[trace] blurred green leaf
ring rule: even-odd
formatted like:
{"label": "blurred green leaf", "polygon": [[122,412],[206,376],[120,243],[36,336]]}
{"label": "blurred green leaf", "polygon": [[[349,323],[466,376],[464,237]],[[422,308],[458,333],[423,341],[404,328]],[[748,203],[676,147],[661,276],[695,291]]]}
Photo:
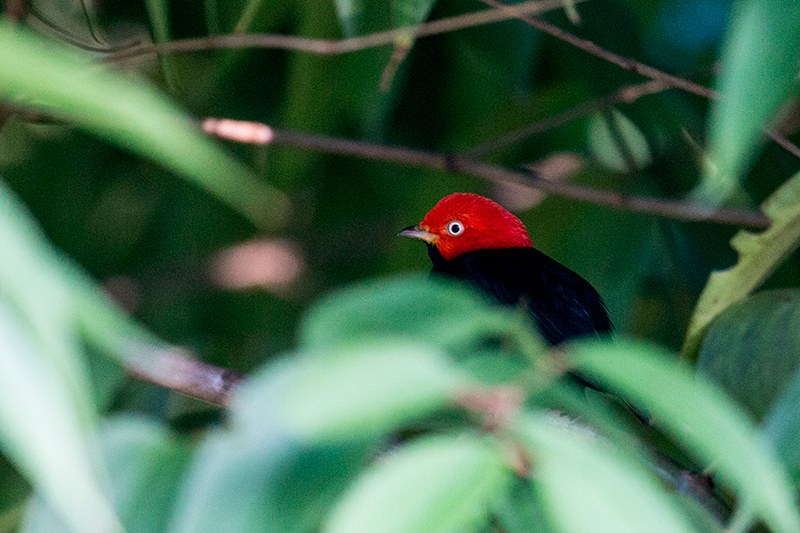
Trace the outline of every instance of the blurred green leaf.
{"label": "blurred green leaf", "polygon": [[512,481],[510,489],[498,495],[493,513],[497,515],[497,521],[502,530],[511,533],[547,533],[554,530],[546,520],[542,508],[541,495],[536,492],[530,479],[516,478]]}
{"label": "blurred green leaf", "polygon": [[270,365],[251,380],[241,385],[231,402],[230,430],[213,430],[203,441],[196,452],[179,496],[168,533],[240,533],[269,531],[300,533],[317,529],[324,515],[355,474],[376,451],[377,441],[365,440],[324,445],[305,442],[289,430],[283,406],[304,366],[297,360],[283,359]]}
{"label": "blurred green leaf", "polygon": [[573,346],[571,358],[577,369],[650,412],[656,422],[677,438],[689,452],[714,468],[724,480],[738,491],[745,507],[752,507],[774,531],[800,532],[800,516],[794,502],[794,496],[785,472],[765,440],[742,410],[709,381],[695,374],[661,350],[647,345],[628,343],[584,343]]}
{"label": "blurred green leaf", "polygon": [[89,58],[55,42],[50,42],[22,27],[13,27],[6,21],[0,21],[0,47],[5,52],[0,59],[0,96],[18,103],[31,103],[48,107],[54,115],[61,116],[124,148],[163,164],[208,190],[259,226],[274,226],[282,223],[286,217],[288,204],[285,195],[252,175],[246,168],[200,132],[195,124],[165,97],[143,83],[92,62]]}
{"label": "blurred green leaf", "polygon": [[68,385],[46,355],[38,349],[35,339],[29,336],[24,325],[4,303],[0,302],[0,402],[0,445],[31,483],[56,510],[74,532],[96,533],[121,531],[121,527],[96,475],[97,464],[93,455],[92,436],[77,409]]}
{"label": "blurred green leaf", "polygon": [[323,354],[313,357],[307,357],[286,402],[285,413],[289,427],[303,437],[321,441],[355,439],[382,435],[410,420],[418,419],[446,406],[455,395],[469,384],[469,378],[454,366],[447,356],[426,345],[407,341],[394,342],[388,340],[341,348],[338,354]]}
{"label": "blurred green leaf", "polygon": [[481,339],[492,336],[508,336],[527,346],[529,354],[543,350],[543,345],[537,338],[525,313],[498,306],[491,305],[488,301],[465,286],[443,280],[432,280],[427,276],[416,275],[368,282],[338,291],[323,299],[310,309],[300,328],[299,338],[301,346],[313,350],[324,350],[334,346],[356,342],[366,338],[393,337],[404,337],[426,343],[450,353],[470,352]]}
{"label": "blurred green leaf", "polygon": [[731,246],[739,253],[738,264],[728,269],[712,273],[697,303],[691,319],[682,350],[683,358],[693,359],[712,320],[730,305],[745,297],[752,291],[757,288],[800,243],[800,174],[797,174],[775,191],[762,206],[763,212],[769,217],[771,224],[770,228],[758,234],[741,229],[731,240]]}
{"label": "blurred green leaf", "polygon": [[721,204],[737,189],[740,179],[750,162],[765,128],[796,87],[796,78],[800,60],[800,48],[796,44],[800,36],[800,11],[793,0],[740,0],[735,5],[720,61],[722,70],[718,83],[719,99],[713,102],[709,124],[709,152],[701,183],[694,192],[694,197],[712,205]]}
{"label": "blurred green leaf", "polygon": [[[152,421],[139,418],[128,417],[114,419],[105,423],[100,432],[101,443],[108,468],[115,505],[127,533],[148,533],[156,531],[164,531],[172,510],[172,506],[178,486],[190,455],[188,446],[177,443],[163,427]],[[22,533],[69,533],[70,529],[55,519],[48,507],[41,499],[35,499],[26,517],[26,526]]]}
{"label": "blurred green leaf", "polygon": [[588,531],[608,531],[638,533],[642,531],[672,533],[691,531],[673,500],[659,486],[654,478],[638,465],[626,459],[599,439],[558,426],[545,417],[531,415],[518,420],[517,429],[530,449],[534,481],[549,519],[562,533],[582,533]]}
{"label": "blurred green leaf", "polygon": [[89,427],[94,423],[95,411],[92,401],[88,377],[75,330],[75,312],[69,285],[69,277],[63,259],[58,257],[27,210],[0,180],[0,249],[4,251],[4,259],[0,265],[0,295],[14,307],[30,331],[42,354],[48,358],[48,364],[58,370],[71,398],[70,402],[85,427]]}
{"label": "blurred green leaf", "polygon": [[617,172],[626,173],[641,169],[649,165],[652,159],[646,138],[631,120],[616,109],[612,109],[610,113],[597,113],[593,115],[589,123],[589,144],[592,152],[602,165]]}
{"label": "blurred green leaf", "polygon": [[362,476],[350,489],[334,510],[323,529],[324,533],[443,533],[479,530],[486,522],[489,503],[508,487],[513,476],[505,465],[501,449],[491,441],[474,435],[462,434],[422,438],[389,453]]}
{"label": "blurred green leaf", "polygon": [[778,454],[782,458],[796,485],[800,482],[800,440],[798,436],[800,432],[800,371],[796,370],[792,376],[779,399],[775,402],[765,418],[763,423],[765,433],[773,444]]}
{"label": "blurred green leaf", "polygon": [[365,0],[334,0],[337,16],[341,26],[345,38],[355,37],[358,34],[365,8]]}
{"label": "blurred green leaf", "polygon": [[795,370],[800,366],[800,291],[792,289],[758,293],[731,306],[713,321],[705,338],[699,354],[697,367],[749,410],[756,420],[761,420],[774,401],[781,395]]}

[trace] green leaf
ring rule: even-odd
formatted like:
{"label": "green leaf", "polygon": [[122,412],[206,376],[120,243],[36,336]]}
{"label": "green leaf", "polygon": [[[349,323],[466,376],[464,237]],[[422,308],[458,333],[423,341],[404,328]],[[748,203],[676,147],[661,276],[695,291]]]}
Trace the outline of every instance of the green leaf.
{"label": "green leaf", "polygon": [[623,457],[603,441],[556,425],[543,416],[529,415],[518,421],[518,431],[530,450],[534,479],[542,504],[552,523],[563,533],[582,533],[588,531],[608,531],[637,533],[642,531],[672,533],[687,532],[691,530],[672,499],[641,466]]}
{"label": "green leaf", "polygon": [[260,226],[272,226],[282,223],[287,213],[287,199],[282,193],[254,177],[250,171],[201,133],[192,121],[165,97],[143,83],[99,65],[86,56],[38,36],[23,27],[13,27],[8,21],[0,21],[0,47],[4,52],[0,58],[0,96],[18,103],[32,103],[46,106],[56,115],[67,119],[123,148],[142,155],[170,168],[209,191]]}
{"label": "green leaf", "polygon": [[774,531],[800,532],[800,518],[786,474],[768,444],[742,410],[709,381],[698,376],[657,348],[633,343],[587,343],[574,346],[571,358],[577,369],[651,413],[655,421],[678,440],[693,455],[706,464],[712,465],[724,481],[738,491],[744,506],[753,508]]}
{"label": "green leaf", "polygon": [[793,289],[762,292],[734,304],[712,322],[699,353],[698,368],[712,379],[749,410],[756,420],[760,420],[786,387],[793,373],[800,365],[800,291]]}
{"label": "green leaf", "polygon": [[477,530],[486,522],[490,502],[506,489],[512,478],[510,471],[506,468],[500,448],[489,440],[467,434],[455,436],[439,436],[420,439],[387,455],[362,476],[335,508],[323,530],[326,533],[442,533]]}
{"label": "green leaf", "polygon": [[736,265],[728,269],[712,273],[699,299],[692,316],[682,351],[683,358],[693,359],[712,320],[729,306],[745,297],[759,286],[800,243],[800,174],[796,174],[772,194],[762,206],[764,213],[769,217],[771,224],[770,228],[758,234],[743,230],[739,231],[731,240],[731,246],[738,251],[739,257]]}
{"label": "green leaf", "polygon": [[4,303],[0,302],[0,446],[32,484],[53,507],[74,532],[110,532],[121,531],[121,527],[96,477],[91,437],[76,407],[69,387],[49,358],[39,350],[33,338],[29,337],[23,324]]}
{"label": "green leaf", "polygon": [[545,518],[540,495],[536,493],[531,480],[522,478],[515,478],[512,482],[511,487],[500,495],[493,511],[497,518],[498,524],[502,530],[511,533],[547,533],[554,530]]}
{"label": "green leaf", "polygon": [[800,371],[795,370],[782,396],[776,401],[764,420],[764,431],[789,470],[795,483],[800,483],[800,441],[797,437],[800,432]]}
{"label": "green leaf", "polygon": [[540,353],[543,345],[534,335],[532,326],[525,313],[489,304],[484,298],[462,285],[418,275],[372,281],[335,292],[311,308],[301,326],[299,335],[301,346],[313,350],[323,350],[343,344],[356,342],[366,338],[405,337],[426,343],[450,353],[462,354],[470,351],[482,339],[489,336],[510,336],[528,348],[527,354]]}
{"label": "green leaf", "polygon": [[423,417],[446,406],[452,397],[470,382],[465,375],[454,366],[447,356],[428,346],[419,343],[382,341],[378,343],[342,348],[339,353],[306,358],[286,400],[285,413],[289,427],[306,438],[324,440],[348,439],[378,436],[397,428],[405,422]]}
{"label": "green leaf", "polygon": [[800,36],[800,11],[793,0],[742,0],[735,4],[728,33],[721,55],[722,72],[718,81],[719,100],[713,101],[709,126],[709,155],[702,181],[694,193],[695,198],[713,205],[723,203],[737,189],[740,178],[750,163],[763,130],[795,89],[797,72],[800,65],[800,48],[796,44]]}
{"label": "green leaf", "polygon": [[651,163],[652,157],[646,139],[633,122],[620,112],[613,108],[610,114],[597,113],[593,115],[589,124],[589,142],[592,152],[601,164],[614,171],[624,173],[631,172],[645,167]]}
{"label": "green leaf", "polygon": [[[127,533],[147,533],[155,531],[164,531],[172,510],[172,505],[187,462],[190,457],[189,448],[176,442],[165,428],[152,421],[131,417],[110,420],[101,428],[100,439],[107,465],[115,503]],[[69,533],[70,529],[58,520],[45,502],[37,497],[29,509],[26,518],[26,528],[20,533]]]}
{"label": "green leaf", "polygon": [[363,439],[358,442],[341,442],[334,444],[310,443],[302,440],[287,427],[288,419],[283,408],[297,378],[303,372],[305,363],[289,358],[275,362],[238,388],[231,402],[230,430],[214,430],[201,443],[194,457],[179,496],[168,533],[239,533],[271,531],[299,533],[318,529],[324,515],[367,459],[376,453],[377,442]]}
{"label": "green leaf", "polygon": [[358,33],[366,6],[365,5],[365,0],[334,0],[336,11],[344,36],[348,38],[356,36]]}

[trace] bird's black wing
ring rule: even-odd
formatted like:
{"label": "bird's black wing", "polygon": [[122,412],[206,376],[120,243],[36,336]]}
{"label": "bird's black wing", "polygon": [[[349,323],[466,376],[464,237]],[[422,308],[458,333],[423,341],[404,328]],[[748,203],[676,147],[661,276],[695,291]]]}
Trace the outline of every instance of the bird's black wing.
{"label": "bird's black wing", "polygon": [[479,250],[463,254],[449,261],[444,260],[433,247],[430,254],[434,265],[433,272],[464,280],[507,305],[523,305],[527,306],[541,333],[550,344],[556,345],[571,338],[609,334],[613,328],[607,311],[597,291],[582,277],[543,253],[533,248],[517,248],[493,250]]}

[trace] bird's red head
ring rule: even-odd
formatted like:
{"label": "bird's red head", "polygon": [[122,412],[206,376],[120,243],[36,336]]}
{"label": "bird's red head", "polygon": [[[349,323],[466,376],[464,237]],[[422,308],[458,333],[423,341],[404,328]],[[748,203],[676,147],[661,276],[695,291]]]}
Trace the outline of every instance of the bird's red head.
{"label": "bird's red head", "polygon": [[468,252],[483,249],[496,249],[521,247],[532,248],[533,245],[524,225],[517,217],[493,201],[475,194],[463,193],[456,193],[445,197],[436,204],[418,225],[404,229],[399,235],[419,238],[435,246],[446,261]]}

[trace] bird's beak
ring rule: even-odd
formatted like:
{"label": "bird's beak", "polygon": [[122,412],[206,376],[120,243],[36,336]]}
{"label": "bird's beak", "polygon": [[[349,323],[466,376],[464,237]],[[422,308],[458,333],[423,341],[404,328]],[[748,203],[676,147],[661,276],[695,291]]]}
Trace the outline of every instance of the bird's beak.
{"label": "bird's beak", "polygon": [[437,239],[437,235],[428,231],[424,229],[419,225],[415,225],[406,228],[399,232],[397,236],[403,236],[417,238],[429,243],[433,244]]}

